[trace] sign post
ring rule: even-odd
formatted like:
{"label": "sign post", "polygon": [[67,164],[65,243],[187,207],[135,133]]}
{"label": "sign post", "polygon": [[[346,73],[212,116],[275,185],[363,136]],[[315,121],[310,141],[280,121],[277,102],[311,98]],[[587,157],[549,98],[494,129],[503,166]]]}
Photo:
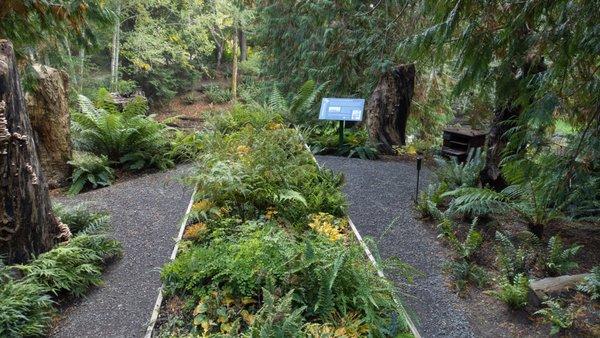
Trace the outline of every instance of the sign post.
{"label": "sign post", "polygon": [[348,121],[360,122],[363,118],[363,113],[365,101],[364,99],[333,98],[332,98],[323,98],[320,111],[319,118],[321,120],[339,121],[339,143],[341,147],[344,142],[344,136],[345,122]]}

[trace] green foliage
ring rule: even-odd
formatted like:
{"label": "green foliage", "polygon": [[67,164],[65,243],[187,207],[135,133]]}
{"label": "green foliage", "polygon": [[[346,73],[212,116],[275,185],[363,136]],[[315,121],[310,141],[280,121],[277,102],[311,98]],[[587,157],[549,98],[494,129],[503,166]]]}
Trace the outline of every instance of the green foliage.
{"label": "green foliage", "polygon": [[442,195],[447,191],[447,186],[445,182],[440,183],[429,184],[425,190],[420,192],[417,201],[415,208],[420,213],[421,217],[438,221],[440,221],[444,218],[444,214],[440,210],[438,207],[443,201]]}
{"label": "green foliage", "polygon": [[304,125],[315,121],[316,117],[314,106],[316,101],[321,94],[328,83],[326,82],[318,86],[314,80],[308,80],[302,84],[290,100],[286,99],[274,85],[274,87],[268,102],[268,108],[273,111],[284,116],[285,119],[290,123],[297,126]]}
{"label": "green foliage", "polygon": [[320,2],[298,3],[269,0],[261,3],[258,36],[260,43],[265,46],[265,59],[266,73],[283,82],[283,92],[289,92],[291,88],[297,88],[307,79],[313,79],[319,83],[330,81],[331,95],[340,97],[355,96],[366,97],[374,86],[380,74],[401,61],[395,57],[393,51],[399,39],[398,34],[410,34],[415,28],[415,21],[410,18],[398,21],[398,13],[409,16],[411,5],[403,2],[390,1],[377,5],[362,1],[354,0],[341,3],[331,2]]}
{"label": "green foliage", "polygon": [[551,299],[542,303],[548,307],[537,311],[534,314],[541,316],[552,324],[550,335],[558,334],[562,330],[570,328],[573,324],[575,316],[574,310],[571,308],[566,308],[562,307],[560,303],[555,300]]}
{"label": "green foliage", "polygon": [[16,281],[2,278],[0,282],[0,336],[7,337],[42,336],[51,322],[53,301],[45,292],[44,288],[40,285]]}
{"label": "green foliage", "polygon": [[117,84],[117,92],[121,94],[122,95],[129,95],[133,94],[138,87],[138,85],[135,81],[131,80],[120,80]]}
{"label": "green foliage", "polygon": [[500,276],[499,285],[500,290],[489,292],[495,297],[507,304],[510,307],[514,309],[520,309],[525,307],[528,301],[529,281],[525,274],[517,274],[512,279],[505,276]]}
{"label": "green foliage", "polygon": [[366,130],[357,128],[345,129],[344,138],[344,142],[341,146],[339,143],[339,132],[337,127],[332,124],[323,124],[315,127],[305,127],[302,131],[312,152],[316,154],[320,154],[325,155],[330,154],[334,154],[338,156],[357,157],[363,159],[375,160],[378,156],[378,149],[369,140],[368,134]]}
{"label": "green foliage", "polygon": [[101,283],[100,276],[102,267],[110,260],[120,257],[122,250],[119,243],[99,233],[106,227],[99,224],[108,222],[106,214],[86,212],[82,207],[70,208],[59,206],[54,209],[63,222],[68,222],[75,235],[69,242],[59,244],[49,251],[38,256],[28,263],[6,267],[0,262],[0,336],[6,337],[41,336],[47,334],[53,316],[55,303],[52,298],[65,293],[81,297],[89,287]]}
{"label": "green foliage", "polygon": [[448,213],[453,214],[463,214],[473,216],[484,216],[496,213],[501,213],[510,210],[509,199],[506,195],[487,188],[463,187],[443,194],[442,197],[453,197],[448,209]]}
{"label": "green foliage", "polygon": [[435,159],[437,166],[435,173],[437,180],[444,183],[451,190],[464,187],[475,188],[477,185],[480,173],[483,168],[484,160],[483,162],[484,155],[479,147],[470,151],[466,161],[462,163],[459,162],[455,156],[448,160],[440,157],[435,157]]}
{"label": "green foliage", "polygon": [[340,189],[341,177],[317,166],[303,144],[299,133],[282,125],[280,116],[251,107],[236,106],[231,112],[212,116],[208,125],[214,128],[205,133],[205,147],[199,160],[197,173],[190,179],[198,188],[190,218],[192,223],[183,235],[187,239],[176,259],[164,267],[162,274],[167,296],[175,295],[187,301],[184,310],[192,320],[169,327],[172,334],[209,334],[221,332],[232,335],[267,336],[280,334],[287,336],[305,336],[307,330],[326,325],[370,333],[375,336],[393,336],[407,327],[395,301],[393,285],[377,275],[374,269],[366,260],[362,248],[350,237],[345,216],[345,201]]}
{"label": "green foliage", "polygon": [[189,162],[195,160],[203,149],[204,144],[203,143],[202,134],[198,133],[188,133],[177,130],[170,139],[170,147],[171,149],[166,156],[176,162]]}
{"label": "green foliage", "polygon": [[592,300],[600,300],[600,266],[596,266],[590,270],[590,275],[586,276],[581,284],[577,288],[578,291],[583,292],[589,294]]}
{"label": "green foliage", "polygon": [[498,242],[497,251],[497,261],[501,271],[506,278],[513,280],[517,274],[526,274],[527,262],[530,254],[522,246],[516,247],[510,239],[506,235],[501,232],[497,231],[495,235],[496,241]]}
{"label": "green foliage", "polygon": [[77,297],[83,296],[86,290],[91,286],[101,285],[101,268],[104,260],[120,254],[120,246],[116,242],[101,235],[81,235],[71,240],[68,244],[58,246],[51,250],[42,254],[28,264],[14,266],[24,274],[23,282],[40,285],[46,293],[57,295],[61,292],[67,292]]}
{"label": "green foliage", "polygon": [[250,331],[249,337],[293,337],[300,336],[303,322],[302,313],[305,308],[301,307],[294,309],[292,306],[294,290],[290,290],[286,295],[278,299],[267,290],[263,290],[264,300],[264,304],[261,309],[257,312],[256,317]]}
{"label": "green foliage", "polygon": [[228,88],[223,88],[218,85],[214,84],[213,85],[209,85],[205,87],[204,93],[206,97],[210,103],[220,104],[225,103],[231,101],[232,97],[231,92]]}
{"label": "green foliage", "polygon": [[463,292],[470,282],[480,288],[484,286],[488,283],[488,276],[484,269],[476,264],[463,259],[464,260],[452,261],[447,262],[444,266],[444,270],[448,273],[450,273],[453,279],[454,285],[459,292]]}
{"label": "green foliage", "polygon": [[169,144],[166,134],[165,126],[148,117],[138,114],[141,104],[140,102],[133,101],[130,108],[126,107],[123,113],[111,112],[101,108],[97,108],[90,104],[88,99],[80,95],[80,105],[82,112],[72,114],[74,126],[73,130],[75,145],[77,149],[100,155],[105,155],[113,163],[117,163],[128,169],[136,170],[148,167],[167,168],[173,165],[172,161],[163,155],[169,151]]}
{"label": "green foliage", "polygon": [[69,189],[69,194],[76,195],[89,183],[94,189],[100,186],[102,187],[111,185],[114,179],[114,172],[109,163],[108,157],[104,155],[98,156],[90,153],[80,152],[75,152],[72,160],[67,163],[74,167],[73,171],[71,187]]}
{"label": "green foliage", "polygon": [[91,212],[86,206],[82,204],[72,207],[68,207],[61,204],[55,204],[53,207],[53,212],[62,222],[68,226],[72,234],[76,236],[82,234],[94,235],[102,233],[110,226],[110,218],[107,212]]}
{"label": "green foliage", "polygon": [[545,266],[546,270],[549,274],[554,276],[566,273],[578,267],[578,263],[573,260],[582,246],[578,245],[574,245],[570,247],[565,248],[560,237],[557,235],[550,238],[548,242],[547,253],[545,257]]}

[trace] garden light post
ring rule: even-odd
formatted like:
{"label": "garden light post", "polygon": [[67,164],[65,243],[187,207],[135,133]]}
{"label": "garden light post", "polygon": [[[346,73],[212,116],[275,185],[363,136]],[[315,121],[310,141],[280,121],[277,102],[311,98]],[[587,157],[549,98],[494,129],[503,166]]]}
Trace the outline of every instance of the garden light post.
{"label": "garden light post", "polygon": [[415,202],[419,201],[418,200],[419,190],[420,172],[422,167],[422,156],[418,155],[420,156],[417,156],[417,172],[416,189]]}

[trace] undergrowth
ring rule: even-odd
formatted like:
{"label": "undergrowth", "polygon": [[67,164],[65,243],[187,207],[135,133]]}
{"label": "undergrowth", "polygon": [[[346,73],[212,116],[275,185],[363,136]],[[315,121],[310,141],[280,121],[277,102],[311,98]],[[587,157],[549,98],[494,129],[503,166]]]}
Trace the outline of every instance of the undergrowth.
{"label": "undergrowth", "polygon": [[181,315],[169,318],[168,324],[163,326],[161,336],[192,335],[291,336],[320,336],[335,332],[350,336],[395,336],[408,330],[404,315],[396,303],[392,283],[379,276],[348,229],[345,199],[340,189],[342,178],[328,170],[318,167],[302,142],[302,138],[296,130],[284,127],[281,116],[256,108],[237,106],[229,113],[212,117],[210,124],[213,128],[205,132],[203,152],[199,159],[196,174],[189,179],[198,189],[178,257],[163,268],[162,275],[167,296],[185,299]]}

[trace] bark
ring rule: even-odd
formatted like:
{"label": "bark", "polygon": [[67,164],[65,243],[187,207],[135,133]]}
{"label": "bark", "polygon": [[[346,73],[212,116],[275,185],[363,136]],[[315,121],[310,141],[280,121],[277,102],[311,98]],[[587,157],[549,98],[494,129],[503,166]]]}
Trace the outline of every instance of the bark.
{"label": "bark", "polygon": [[34,69],[37,75],[38,82],[33,91],[26,94],[26,102],[32,128],[36,134],[38,141],[38,153],[44,175],[50,188],[62,187],[68,184],[71,173],[71,169],[67,162],[72,158],[72,149],[70,139],[70,116],[68,102],[68,76],[65,72],[39,65],[34,65]]}
{"label": "bark", "polygon": [[239,35],[240,55],[240,61],[246,61],[247,59],[248,51],[247,40],[246,35],[243,29],[239,29]]}
{"label": "bark", "polygon": [[514,126],[514,121],[521,113],[522,109],[518,106],[511,106],[502,108],[496,109],[489,133],[487,139],[487,148],[485,164],[480,174],[480,179],[483,186],[487,186],[497,191],[504,189],[508,184],[501,175],[500,164],[503,157],[503,152],[509,140],[505,133]]}
{"label": "bark", "polygon": [[[480,173],[480,181],[483,186],[487,186],[497,191],[499,191],[507,187],[507,181],[502,177],[500,166],[502,159],[507,155],[504,150],[509,141],[509,137],[505,133],[514,126],[523,111],[523,106],[513,104],[520,93],[515,91],[510,93],[504,99],[505,104],[495,109],[494,115],[487,140],[487,149],[484,167]],[[520,67],[522,75],[518,76],[513,75],[514,89],[522,88],[519,84],[520,81],[527,81],[533,76],[546,70],[543,58],[537,58],[531,57]],[[542,231],[538,229],[534,229],[535,233]],[[528,90],[533,91],[533,88],[528,87]]]}
{"label": "bark", "polygon": [[232,101],[235,102],[237,97],[237,88],[238,66],[238,39],[237,29],[233,36],[232,61],[232,80],[231,87]]}
{"label": "bark", "polygon": [[46,182],[38,159],[34,134],[26,111],[12,44],[6,40],[0,40],[0,203],[2,207],[0,214],[0,253],[9,264],[27,261],[34,256],[49,250],[65,232],[65,228],[53,214]]}
{"label": "bark", "polygon": [[411,101],[414,93],[415,75],[415,67],[413,63],[408,65],[400,65],[383,75],[368,101],[366,105],[366,121],[365,121],[371,142],[377,145],[378,150],[384,154],[395,154],[393,146],[405,145],[406,141],[406,125],[409,114]]}
{"label": "bark", "polygon": [[111,70],[111,87],[112,91],[117,91],[117,89],[119,78],[119,65],[120,43],[120,27],[121,21],[120,16],[121,10],[121,6],[120,2],[117,2],[116,17],[113,31],[112,44]]}
{"label": "bark", "polygon": [[212,36],[216,46],[216,72],[218,73],[220,70],[221,65],[222,61],[223,51],[223,41],[219,38],[217,32],[216,34],[215,29],[210,29],[210,32]]}

